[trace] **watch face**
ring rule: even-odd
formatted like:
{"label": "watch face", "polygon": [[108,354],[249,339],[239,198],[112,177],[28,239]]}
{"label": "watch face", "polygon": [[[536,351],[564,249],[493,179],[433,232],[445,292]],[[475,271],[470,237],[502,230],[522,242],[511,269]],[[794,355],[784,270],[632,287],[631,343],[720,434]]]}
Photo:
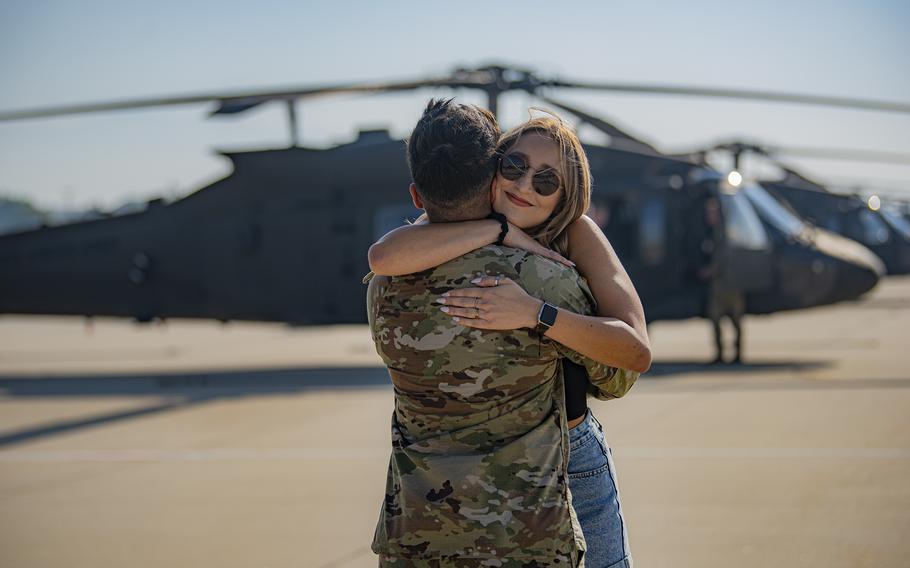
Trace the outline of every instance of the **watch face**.
{"label": "watch face", "polygon": [[556,307],[552,306],[551,304],[545,303],[541,311],[539,318],[539,323],[547,327],[550,327],[555,324],[556,317],[558,312]]}

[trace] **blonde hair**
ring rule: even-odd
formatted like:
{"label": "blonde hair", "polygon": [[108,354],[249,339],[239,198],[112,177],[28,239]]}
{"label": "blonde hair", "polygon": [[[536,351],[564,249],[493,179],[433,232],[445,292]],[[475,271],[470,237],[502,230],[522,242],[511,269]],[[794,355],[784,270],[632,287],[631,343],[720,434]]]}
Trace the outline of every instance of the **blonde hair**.
{"label": "blonde hair", "polygon": [[532,117],[526,122],[505,132],[499,140],[498,151],[500,156],[505,155],[525,134],[534,133],[554,141],[559,146],[560,160],[559,168],[560,188],[564,194],[547,220],[535,227],[524,229],[528,234],[543,245],[556,251],[563,255],[567,255],[568,242],[567,227],[586,212],[590,204],[592,181],[588,159],[576,132],[556,114],[547,110],[533,107],[529,110],[544,112],[545,116]]}

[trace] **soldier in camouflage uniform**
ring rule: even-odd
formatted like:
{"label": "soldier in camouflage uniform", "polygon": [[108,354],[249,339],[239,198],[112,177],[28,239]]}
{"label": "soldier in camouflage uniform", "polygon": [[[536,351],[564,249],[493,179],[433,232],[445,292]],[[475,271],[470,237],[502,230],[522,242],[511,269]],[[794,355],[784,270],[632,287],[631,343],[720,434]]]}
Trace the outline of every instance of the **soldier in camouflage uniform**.
{"label": "soldier in camouflage uniform", "polygon": [[[370,327],[378,351],[388,368],[395,390],[395,411],[392,418],[392,448],[385,497],[372,546],[383,566],[582,566],[585,543],[571,504],[566,468],[569,448],[560,359],[565,356],[586,367],[595,397],[614,398],[626,393],[639,374],[601,365],[531,330],[487,331],[464,327],[441,312],[435,302],[440,295],[452,289],[472,286],[471,279],[490,273],[509,277],[537,298],[580,314],[595,314],[593,295],[575,270],[521,250],[491,244],[428,271],[400,277],[376,277],[370,281],[367,298]],[[419,127],[453,128],[471,133],[457,118],[482,112],[472,107],[432,101],[411,138],[411,153]],[[468,208],[443,220],[483,218],[483,212]],[[437,215],[418,188],[414,204],[424,205],[431,223]],[[470,136],[471,145],[483,142],[484,136]],[[447,150],[449,159],[458,156],[457,148]],[[489,211],[489,199],[478,202]]]}

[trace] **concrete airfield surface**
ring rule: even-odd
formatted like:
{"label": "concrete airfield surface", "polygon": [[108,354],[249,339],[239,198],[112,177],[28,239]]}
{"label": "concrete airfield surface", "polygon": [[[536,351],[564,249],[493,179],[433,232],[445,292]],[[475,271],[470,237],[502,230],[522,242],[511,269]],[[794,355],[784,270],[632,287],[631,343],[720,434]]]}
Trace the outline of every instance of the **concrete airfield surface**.
{"label": "concrete airfield surface", "polygon": [[[387,463],[392,392],[364,325],[292,329],[280,325],[183,322],[144,326],[104,318],[87,327],[83,319],[5,316],[0,325],[0,567],[123,567],[182,566],[327,568],[376,566],[369,546],[381,501]],[[711,356],[709,326],[701,321],[656,324],[651,328],[656,365],[623,400],[593,404],[613,448],[636,567],[763,567],[767,566],[910,567],[910,278],[888,278],[862,302],[746,320],[746,365],[703,366]]]}

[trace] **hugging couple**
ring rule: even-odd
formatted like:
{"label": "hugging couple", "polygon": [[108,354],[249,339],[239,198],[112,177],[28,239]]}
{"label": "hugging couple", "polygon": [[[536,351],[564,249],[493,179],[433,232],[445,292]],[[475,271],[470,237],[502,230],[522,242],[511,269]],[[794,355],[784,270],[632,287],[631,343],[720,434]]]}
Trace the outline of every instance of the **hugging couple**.
{"label": "hugging couple", "polygon": [[391,231],[370,248],[369,322],[377,350],[388,368],[395,394],[391,454],[384,499],[372,546],[382,567],[630,567],[631,559],[611,453],[600,424],[587,407],[587,396],[608,400],[623,396],[652,361],[643,308],[629,277],[600,228],[587,216],[592,184],[587,158],[575,132],[554,114],[541,115],[503,134],[489,111],[449,100],[431,100],[408,140],[407,155],[413,182],[409,188],[415,206],[426,213],[415,223]]}

